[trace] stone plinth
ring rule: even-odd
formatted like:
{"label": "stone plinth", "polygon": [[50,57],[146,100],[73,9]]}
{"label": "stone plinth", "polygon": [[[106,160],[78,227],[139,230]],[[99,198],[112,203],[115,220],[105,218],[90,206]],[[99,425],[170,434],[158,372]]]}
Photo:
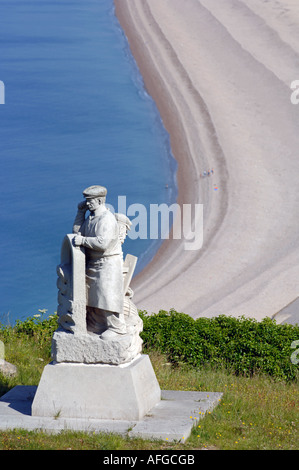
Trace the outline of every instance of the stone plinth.
{"label": "stone plinth", "polygon": [[84,418],[126,420],[139,420],[160,401],[161,395],[160,388],[150,361],[148,355],[142,355],[126,365],[113,366],[113,365],[62,363],[52,363],[46,366],[43,372],[32,406],[32,416],[68,418]]}
{"label": "stone plinth", "polygon": [[89,333],[77,335],[70,332],[58,331],[54,333],[52,340],[52,357],[53,361],[58,362],[94,364],[101,363],[115,365],[131,362],[141,351],[142,342],[139,336],[127,334],[125,335],[120,335],[115,339],[103,340],[97,335],[89,334]]}

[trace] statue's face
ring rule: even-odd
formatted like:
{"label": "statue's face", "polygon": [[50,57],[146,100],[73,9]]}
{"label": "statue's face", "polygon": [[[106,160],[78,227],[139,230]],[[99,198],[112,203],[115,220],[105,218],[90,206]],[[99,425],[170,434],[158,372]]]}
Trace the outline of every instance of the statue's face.
{"label": "statue's face", "polygon": [[89,210],[93,212],[94,211],[99,207],[100,203],[98,199],[87,199],[86,202],[86,204]]}

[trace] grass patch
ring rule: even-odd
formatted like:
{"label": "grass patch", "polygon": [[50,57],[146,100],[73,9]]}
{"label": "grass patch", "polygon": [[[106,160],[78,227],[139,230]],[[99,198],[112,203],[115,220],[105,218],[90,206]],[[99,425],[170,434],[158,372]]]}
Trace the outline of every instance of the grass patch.
{"label": "grass patch", "polygon": [[294,450],[299,448],[298,428],[299,422],[298,406],[299,402],[299,390],[297,382],[289,383],[258,373],[250,377],[236,375],[226,369],[214,368],[207,366],[199,369],[183,364],[175,366],[168,362],[167,356],[152,352],[150,356],[161,388],[167,389],[223,392],[223,397],[213,412],[206,414],[193,430],[192,434],[187,443],[192,449],[205,448],[216,448],[224,450]]}

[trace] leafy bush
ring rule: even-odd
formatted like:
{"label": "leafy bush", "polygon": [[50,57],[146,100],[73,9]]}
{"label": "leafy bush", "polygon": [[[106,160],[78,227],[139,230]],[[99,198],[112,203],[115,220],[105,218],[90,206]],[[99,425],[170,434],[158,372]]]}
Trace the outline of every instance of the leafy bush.
{"label": "leafy bush", "polygon": [[[143,330],[141,334],[145,351],[155,350],[167,355],[169,361],[175,364],[184,363],[197,368],[207,365],[215,367],[224,367],[231,370],[236,374],[250,376],[259,372],[287,381],[295,381],[298,377],[298,365],[291,363],[291,356],[294,351],[291,347],[292,342],[299,339],[299,325],[279,324],[267,317],[260,322],[256,320],[243,317],[237,318],[221,315],[213,318],[199,318],[195,320],[188,315],[174,310],[167,312],[161,310],[158,314],[149,315],[144,311],[138,312],[143,321]],[[16,345],[18,340],[32,343],[50,357],[51,339],[54,332],[58,327],[56,314],[44,319],[45,311],[40,309],[40,314],[30,317],[24,321],[17,321],[14,327],[0,326],[0,339],[8,346]]]}
{"label": "leafy bush", "polygon": [[39,310],[40,313],[28,318],[24,321],[17,320],[14,330],[17,335],[25,335],[33,337],[34,336],[41,343],[47,342],[52,336],[54,332],[58,327],[57,319],[57,315],[50,315],[49,317],[45,318],[46,310]]}
{"label": "leafy bush", "polygon": [[288,381],[296,380],[298,376],[298,366],[291,363],[291,355],[293,351],[291,347],[292,342],[299,339],[299,326],[276,324],[275,320],[266,318],[260,322],[243,317],[237,318],[222,315],[212,318],[199,318],[195,320],[188,315],[171,310],[170,312],[162,311],[154,315],[147,315],[146,311],[139,312],[144,324],[144,329],[141,335],[144,342],[144,347],[149,350],[154,349],[166,354],[171,362],[175,364],[181,362],[197,367],[209,364],[213,366],[223,366],[231,369],[237,374],[251,375],[260,372]]}
{"label": "leafy bush", "polygon": [[48,347],[49,353],[50,355],[51,339],[55,330],[58,328],[57,315],[50,315],[45,318],[46,310],[39,310],[40,313],[27,318],[25,321],[17,320],[15,326],[10,326],[0,325],[0,338],[4,343],[8,343],[14,341],[18,338],[23,339],[27,338],[31,340],[40,347]]}

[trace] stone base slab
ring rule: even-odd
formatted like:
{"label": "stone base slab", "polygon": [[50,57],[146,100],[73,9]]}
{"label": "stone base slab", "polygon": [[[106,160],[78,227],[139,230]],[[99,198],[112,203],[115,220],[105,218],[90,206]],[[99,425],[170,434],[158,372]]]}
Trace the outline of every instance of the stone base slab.
{"label": "stone base slab", "polygon": [[140,421],[128,420],[106,420],[77,418],[45,417],[31,416],[31,409],[37,387],[33,386],[16,386],[0,398],[0,430],[24,429],[34,431],[42,431],[52,433],[58,433],[62,431],[73,431],[114,433],[125,436],[149,439],[162,439],[168,442],[177,441],[185,442],[190,435],[193,427],[204,417],[206,412],[211,412],[220,402],[223,393],[217,392],[162,391],[160,401]]}
{"label": "stone base slab", "polygon": [[32,416],[70,418],[126,420],[139,420],[160,401],[161,393],[160,388],[150,361],[148,355],[141,355],[129,364],[117,366],[96,364],[50,363],[44,369],[32,406]]}

